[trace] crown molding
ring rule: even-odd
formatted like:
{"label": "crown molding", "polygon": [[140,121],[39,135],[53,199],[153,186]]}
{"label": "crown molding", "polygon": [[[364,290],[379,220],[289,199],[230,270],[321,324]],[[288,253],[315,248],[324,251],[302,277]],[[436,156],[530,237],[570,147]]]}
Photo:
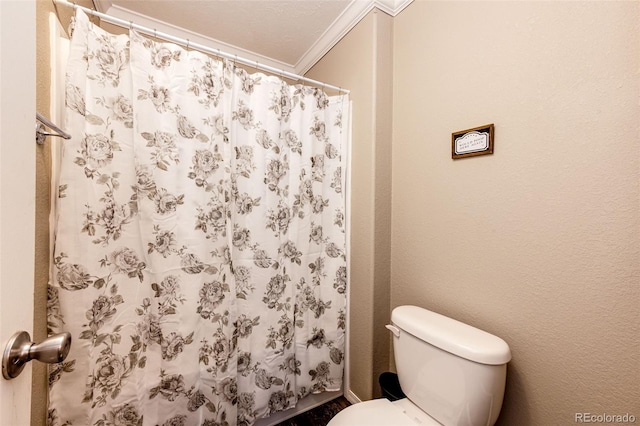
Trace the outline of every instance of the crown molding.
{"label": "crown molding", "polygon": [[308,71],[374,8],[378,9],[394,17],[410,4],[414,0],[353,0],[342,13],[318,39],[307,52],[305,52],[295,65],[295,73],[303,75]]}
{"label": "crown molding", "polygon": [[304,75],[310,69],[354,27],[376,6],[374,1],[353,0],[306,52],[302,56],[295,65],[296,74]]}
{"label": "crown molding", "polygon": [[375,7],[388,14],[394,17],[407,7],[414,0],[374,0]]}
{"label": "crown molding", "polygon": [[110,9],[112,5],[112,1],[110,0],[92,0],[93,4],[94,4],[95,8],[98,12],[105,13]]}
{"label": "crown molding", "polygon": [[97,10],[109,15],[182,38],[250,60],[295,74],[303,75],[310,69],[373,9],[377,9],[394,17],[407,7],[414,0],[353,0],[316,41],[300,58],[294,65],[262,55],[183,28],[130,10],[114,4],[111,0],[93,0]]}

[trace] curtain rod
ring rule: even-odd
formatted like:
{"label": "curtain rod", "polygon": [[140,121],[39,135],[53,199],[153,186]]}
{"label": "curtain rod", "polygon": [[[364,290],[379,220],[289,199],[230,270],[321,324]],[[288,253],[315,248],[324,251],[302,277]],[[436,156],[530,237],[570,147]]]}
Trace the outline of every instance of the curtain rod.
{"label": "curtain rod", "polygon": [[54,0],[55,4],[60,4],[82,10],[86,13],[97,17],[107,22],[124,28],[133,29],[151,36],[178,44],[188,49],[193,49],[219,57],[224,58],[277,75],[294,80],[300,80],[304,82],[319,86],[325,89],[331,89],[348,95],[350,91],[337,86],[332,85],[279,69],[254,61],[224,52],[195,42],[191,42],[187,39],[181,38],[127,21],[110,15],[63,0]]}

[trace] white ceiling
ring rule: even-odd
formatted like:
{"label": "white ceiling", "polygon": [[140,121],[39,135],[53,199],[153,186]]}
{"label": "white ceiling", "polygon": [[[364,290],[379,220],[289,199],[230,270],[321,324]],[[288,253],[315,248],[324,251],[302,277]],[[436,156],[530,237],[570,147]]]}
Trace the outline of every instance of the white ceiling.
{"label": "white ceiling", "polygon": [[374,7],[394,16],[414,0],[93,0],[99,11],[109,15],[217,49],[289,72],[301,75],[309,69]]}

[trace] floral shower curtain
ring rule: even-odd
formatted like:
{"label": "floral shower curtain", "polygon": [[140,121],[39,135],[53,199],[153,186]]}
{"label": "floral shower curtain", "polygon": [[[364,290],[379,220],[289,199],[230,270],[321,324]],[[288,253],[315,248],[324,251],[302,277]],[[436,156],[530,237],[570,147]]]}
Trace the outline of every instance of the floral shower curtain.
{"label": "floral shower curtain", "polygon": [[342,383],[346,305],[345,214],[345,154],[347,137],[348,97],[328,97],[320,90],[300,85],[291,86],[277,78],[253,73],[175,45],[155,42],[136,34],[114,36],[93,25],[79,10],[72,38],[66,85],[67,127],[74,138],[65,143],[60,175],[54,276],[49,289],[49,325],[51,332],[70,331],[74,340],[67,360],[50,368],[50,425],[246,425],[275,412],[291,408],[306,394],[340,389]]}

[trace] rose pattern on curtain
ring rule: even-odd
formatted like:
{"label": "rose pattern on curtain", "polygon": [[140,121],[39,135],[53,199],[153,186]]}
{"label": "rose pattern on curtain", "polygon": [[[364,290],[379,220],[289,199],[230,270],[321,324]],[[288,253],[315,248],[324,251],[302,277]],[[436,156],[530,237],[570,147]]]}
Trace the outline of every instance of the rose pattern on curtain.
{"label": "rose pattern on curtain", "polygon": [[329,97],[319,89],[286,83],[276,77],[250,73],[234,65],[169,43],[160,43],[137,34],[113,35],[91,24],[85,14],[78,10],[72,37],[66,84],[67,127],[74,137],[65,143],[60,173],[54,276],[49,288],[48,323],[51,332],[70,331],[74,339],[68,360],[50,367],[49,425],[250,425],[257,419],[292,407],[307,394],[342,388],[346,308],[345,163],[349,112],[347,96]]}

